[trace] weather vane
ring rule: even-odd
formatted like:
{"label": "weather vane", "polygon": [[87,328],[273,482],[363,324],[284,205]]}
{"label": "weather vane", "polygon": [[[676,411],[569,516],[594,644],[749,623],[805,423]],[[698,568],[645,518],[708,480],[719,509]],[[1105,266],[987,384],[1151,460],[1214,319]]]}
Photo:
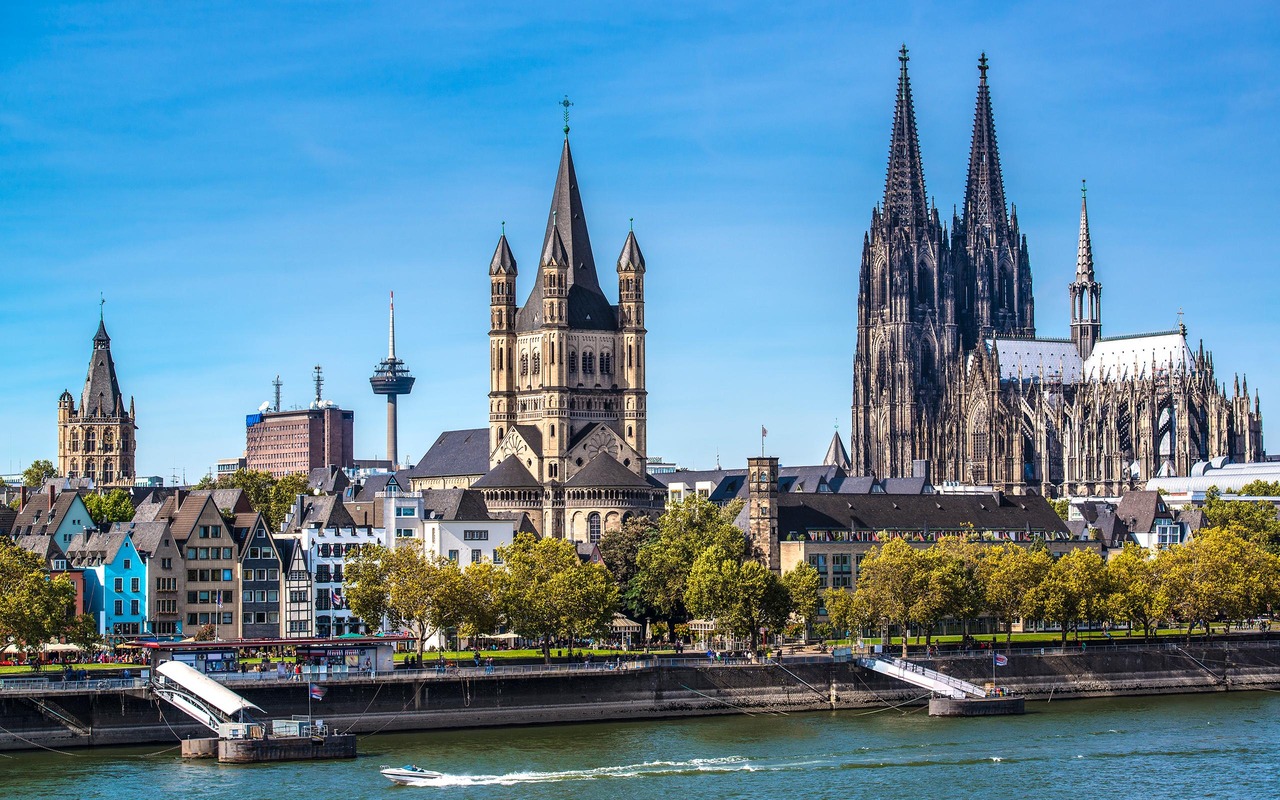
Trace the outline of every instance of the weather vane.
{"label": "weather vane", "polygon": [[104,321],[104,311],[105,299],[104,294],[100,292],[100,321]]}
{"label": "weather vane", "polygon": [[569,109],[573,104],[569,99],[567,95],[565,95],[563,100],[558,104],[564,107],[564,125],[563,130],[566,138],[570,130],[569,123]]}

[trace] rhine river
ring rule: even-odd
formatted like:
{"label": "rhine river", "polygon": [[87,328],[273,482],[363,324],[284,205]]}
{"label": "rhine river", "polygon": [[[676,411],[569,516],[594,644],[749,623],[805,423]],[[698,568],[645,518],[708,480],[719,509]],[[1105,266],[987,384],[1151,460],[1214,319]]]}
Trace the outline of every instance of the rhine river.
{"label": "rhine river", "polygon": [[[936,719],[919,710],[850,711],[721,717],[666,721],[380,735],[360,741],[362,756],[355,761],[236,766],[184,761],[155,747],[0,755],[0,785],[6,798],[212,798],[329,800],[333,798],[657,798],[769,798],[792,800],[803,798],[1066,798],[1082,800],[1097,798],[1280,798],[1280,693],[1227,694],[1028,703],[1027,716],[984,719]],[[444,778],[414,787],[395,787],[378,774],[379,766],[410,763],[446,774]]]}

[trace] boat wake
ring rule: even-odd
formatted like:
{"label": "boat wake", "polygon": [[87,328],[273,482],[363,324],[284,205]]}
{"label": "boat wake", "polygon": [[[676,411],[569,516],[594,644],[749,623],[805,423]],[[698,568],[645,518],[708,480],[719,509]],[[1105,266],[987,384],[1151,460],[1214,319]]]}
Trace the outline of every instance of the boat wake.
{"label": "boat wake", "polygon": [[459,775],[443,774],[438,777],[426,778],[404,784],[410,786],[445,788],[449,787],[499,785],[504,786],[532,783],[546,783],[570,781],[585,781],[694,774],[764,771],[792,768],[795,764],[757,764],[743,757],[693,759],[685,761],[658,761],[629,765],[603,767],[577,770],[516,772],[499,775]]}

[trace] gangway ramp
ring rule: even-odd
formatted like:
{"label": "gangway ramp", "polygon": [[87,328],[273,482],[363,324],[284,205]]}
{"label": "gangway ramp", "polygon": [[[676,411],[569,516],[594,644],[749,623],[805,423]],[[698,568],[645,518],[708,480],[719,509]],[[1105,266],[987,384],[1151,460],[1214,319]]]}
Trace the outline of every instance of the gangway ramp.
{"label": "gangway ramp", "polygon": [[221,684],[186,664],[178,661],[166,661],[153,670],[152,689],[154,693],[215,732],[219,732],[221,724],[232,722],[248,722],[247,713],[250,709],[262,712],[262,709]]}
{"label": "gangway ramp", "polygon": [[982,687],[908,661],[883,655],[857,658],[859,666],[903,681],[953,699],[982,698],[988,695]]}

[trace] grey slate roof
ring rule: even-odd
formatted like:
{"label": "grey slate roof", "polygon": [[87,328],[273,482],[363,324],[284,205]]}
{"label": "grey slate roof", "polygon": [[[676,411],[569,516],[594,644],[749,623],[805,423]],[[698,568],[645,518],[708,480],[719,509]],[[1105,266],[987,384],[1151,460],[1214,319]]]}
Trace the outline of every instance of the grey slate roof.
{"label": "grey slate roof", "polygon": [[308,474],[308,485],[313,490],[317,490],[325,494],[335,494],[343,491],[352,483],[343,468],[334,464],[327,467],[320,467],[311,469]]}
{"label": "grey slate roof", "polygon": [[1048,503],[1040,496],[980,495],[901,495],[873,494],[855,497],[823,494],[782,494],[778,501],[778,535],[784,539],[789,533],[810,530],[850,530],[869,531],[926,529],[935,530],[954,530],[971,522],[976,530],[1039,531],[1054,533],[1067,533],[1069,529]]}
{"label": "grey slate roof", "polygon": [[[567,136],[563,148],[542,250],[543,254],[554,246],[555,234],[559,236],[568,262],[567,322],[570,328],[582,330],[615,330],[617,326],[615,309],[608,302],[600,289],[569,143]],[[521,332],[537,331],[542,325],[543,277],[539,268],[534,286],[526,302],[516,313],[516,331]]]}
{"label": "grey slate roof", "polygon": [[851,467],[849,456],[838,431],[837,430],[834,434],[823,461],[823,466],[834,466],[847,471]]}
{"label": "grey slate roof", "polygon": [[294,528],[299,529],[305,527],[319,527],[324,529],[345,528],[355,528],[355,522],[345,507],[341,497],[329,495],[327,496],[305,496],[303,499],[301,519],[294,522]]}
{"label": "grey slate roof", "polygon": [[541,488],[538,482],[516,455],[508,457],[472,484],[473,488],[480,489],[503,488]]}
{"label": "grey slate roof", "polygon": [[464,489],[454,488],[455,489],[427,490],[423,492],[424,508],[428,519],[472,521],[485,521],[491,519],[486,505],[479,492]]}
{"label": "grey slate roof", "polygon": [[465,475],[481,475],[489,470],[488,428],[444,431],[418,463],[407,473],[411,477],[439,477]]}
{"label": "grey slate roof", "polygon": [[172,536],[169,524],[164,521],[153,521],[149,522],[120,522],[113,524],[110,533],[127,533],[132,536],[135,548],[144,556],[149,556],[158,551],[164,539]]}
{"label": "grey slate roof", "polygon": [[645,261],[633,231],[629,231],[619,258],[619,269],[631,268],[636,272],[645,273]]}
{"label": "grey slate roof", "polygon": [[114,531],[106,533],[95,532],[75,534],[66,548],[67,560],[74,566],[79,567],[92,566],[98,563],[112,563],[128,535],[123,532]]}
{"label": "grey slate roof", "polygon": [[20,548],[38,556],[47,568],[52,569],[54,559],[63,559],[63,553],[56,541],[56,537],[40,534],[15,536],[12,541]]}
{"label": "grey slate roof", "polygon": [[124,415],[127,411],[124,406],[110,349],[110,339],[106,332],[104,322],[100,320],[100,324],[94,339],[94,346],[81,399],[80,412],[81,416],[91,416],[104,417]]}
{"label": "grey slate roof", "polygon": [[1151,532],[1157,519],[1173,520],[1173,513],[1164,502],[1157,491],[1132,491],[1123,495],[1116,509],[1116,516],[1127,524],[1134,533],[1144,533]]}
{"label": "grey slate roof", "polygon": [[0,536],[7,536],[12,532],[17,515],[17,511],[5,505],[0,505]]}
{"label": "grey slate roof", "polygon": [[517,271],[517,265],[504,232],[500,238],[490,265],[490,275],[515,275]]}
{"label": "grey slate roof", "polygon": [[599,453],[564,483],[567,488],[590,487],[625,488],[651,488],[649,482],[623,465],[607,453]]}

